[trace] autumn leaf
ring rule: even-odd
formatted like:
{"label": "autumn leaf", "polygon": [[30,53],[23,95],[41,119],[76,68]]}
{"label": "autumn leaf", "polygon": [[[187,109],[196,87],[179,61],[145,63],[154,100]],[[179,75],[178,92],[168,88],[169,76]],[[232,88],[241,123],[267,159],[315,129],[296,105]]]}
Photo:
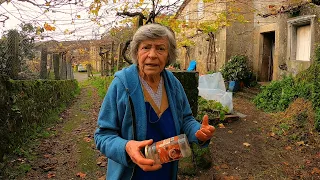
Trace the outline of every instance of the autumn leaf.
{"label": "autumn leaf", "polygon": [[44,25],[44,29],[47,31],[55,31],[56,27],[50,25],[46,22]]}
{"label": "autumn leaf", "polygon": [[320,169],[315,167],[315,169],[314,167],[311,173],[314,174],[319,174],[320,176]]}
{"label": "autumn leaf", "polygon": [[93,140],[90,138],[86,137],[82,139],[86,142],[91,142]]}
{"label": "autumn leaf", "polygon": [[288,166],[290,164],[287,162],[283,162],[284,165]]}
{"label": "autumn leaf", "polygon": [[49,172],[47,175],[47,176],[49,179],[55,177],[55,174],[53,172]]}
{"label": "autumn leaf", "polygon": [[79,15],[75,16],[79,19],[82,17]]}
{"label": "autumn leaf", "polygon": [[219,126],[217,127],[221,128],[225,128],[225,126],[221,123],[217,125]]}
{"label": "autumn leaf", "polygon": [[76,176],[82,178],[83,178],[87,175],[85,173],[79,172],[78,172]]}
{"label": "autumn leaf", "polygon": [[301,146],[305,145],[305,142],[304,141],[300,141],[296,143],[298,144],[297,145]]}
{"label": "autumn leaf", "polygon": [[51,154],[45,154],[44,157],[46,158],[50,158],[51,156]]}
{"label": "autumn leaf", "polygon": [[246,142],[242,144],[247,147],[251,146],[251,144],[250,144]]}
{"label": "autumn leaf", "polygon": [[286,146],[285,149],[287,150],[291,150],[293,148],[290,146]]}

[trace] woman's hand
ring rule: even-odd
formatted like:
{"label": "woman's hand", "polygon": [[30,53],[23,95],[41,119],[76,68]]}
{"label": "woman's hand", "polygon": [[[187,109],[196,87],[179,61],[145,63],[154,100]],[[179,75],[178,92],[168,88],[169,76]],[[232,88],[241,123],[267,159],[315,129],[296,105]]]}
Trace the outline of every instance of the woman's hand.
{"label": "woman's hand", "polygon": [[204,115],[201,127],[195,134],[195,135],[198,139],[200,141],[204,142],[212,138],[213,134],[215,130],[215,128],[213,126],[209,125],[208,120],[209,122],[208,115]]}
{"label": "woman's hand", "polygon": [[154,171],[159,169],[162,167],[161,164],[155,164],[154,160],[145,158],[141,151],[142,148],[145,148],[146,145],[151,145],[153,141],[151,138],[150,140],[140,141],[130,140],[126,145],[126,151],[133,162],[139,166],[142,170],[147,171]]}

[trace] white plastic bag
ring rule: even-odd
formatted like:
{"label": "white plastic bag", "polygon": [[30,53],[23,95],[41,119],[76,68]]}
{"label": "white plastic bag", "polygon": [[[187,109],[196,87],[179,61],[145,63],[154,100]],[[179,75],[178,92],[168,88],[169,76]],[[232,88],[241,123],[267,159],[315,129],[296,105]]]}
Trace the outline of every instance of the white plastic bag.
{"label": "white plastic bag", "polygon": [[207,100],[214,100],[220,102],[223,106],[227,106],[229,110],[229,113],[233,112],[232,93],[233,92],[226,92],[226,89],[223,78],[220,72],[219,72],[217,73],[216,73],[205,75],[199,77],[199,85],[198,87],[200,96]]}

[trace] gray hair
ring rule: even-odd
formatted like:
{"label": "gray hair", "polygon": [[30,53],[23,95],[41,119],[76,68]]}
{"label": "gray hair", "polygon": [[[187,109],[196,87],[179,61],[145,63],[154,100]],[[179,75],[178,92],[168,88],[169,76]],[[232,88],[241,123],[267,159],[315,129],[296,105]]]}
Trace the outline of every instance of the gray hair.
{"label": "gray hair", "polygon": [[148,24],[143,26],[142,26],[136,31],[130,44],[130,53],[133,63],[136,64],[138,63],[137,56],[139,46],[142,41],[151,39],[155,39],[164,37],[168,38],[168,51],[169,49],[168,56],[168,60],[166,64],[167,65],[171,64],[176,62],[177,54],[177,48],[175,36],[172,30],[165,26],[158,24]]}

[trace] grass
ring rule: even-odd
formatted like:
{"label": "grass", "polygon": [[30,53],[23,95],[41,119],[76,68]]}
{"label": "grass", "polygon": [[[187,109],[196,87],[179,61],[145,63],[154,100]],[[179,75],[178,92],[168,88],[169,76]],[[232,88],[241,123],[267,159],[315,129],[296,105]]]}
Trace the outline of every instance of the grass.
{"label": "grass", "polygon": [[[87,174],[90,173],[94,173],[98,170],[99,170],[97,165],[96,164],[96,153],[93,149],[94,144],[93,141],[89,142],[87,142],[82,139],[80,139],[77,143],[78,151],[80,152],[78,155],[79,159],[78,157],[77,169],[81,170],[81,172],[85,172],[89,177],[93,177],[95,175],[93,174]],[[80,137],[85,137],[83,136],[82,136]]]}

